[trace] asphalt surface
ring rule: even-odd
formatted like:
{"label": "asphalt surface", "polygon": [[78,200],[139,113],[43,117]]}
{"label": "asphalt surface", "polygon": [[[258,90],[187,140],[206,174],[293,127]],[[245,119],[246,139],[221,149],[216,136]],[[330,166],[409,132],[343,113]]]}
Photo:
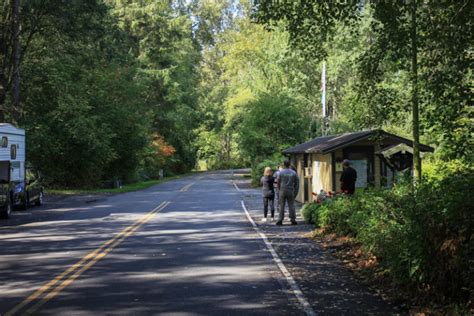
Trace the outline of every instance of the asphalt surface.
{"label": "asphalt surface", "polygon": [[[0,223],[0,310],[2,314],[75,315],[107,314],[139,315],[162,314],[185,315],[267,315],[298,315],[302,312],[289,294],[269,253],[248,222],[241,207],[241,197],[225,174],[216,173],[189,177],[165,183],[143,191],[86,200],[67,199],[23,213],[16,212],[11,220]],[[165,208],[155,213],[151,212],[163,202],[170,202]],[[87,254],[92,254],[81,262]]]}
{"label": "asphalt surface", "polygon": [[[230,172],[216,172],[196,175],[164,183],[142,191],[110,196],[87,196],[48,200],[45,206],[14,213],[12,219],[0,221],[0,315],[7,315],[224,315],[304,315],[304,312],[262,240],[250,224],[241,206],[241,199],[245,200],[253,217],[258,221],[257,204],[260,199],[257,191],[248,192],[235,190]],[[392,310],[378,298],[364,291],[342,271],[337,263],[321,254],[321,250],[311,248],[314,244],[302,239],[300,233],[309,227],[284,226],[278,229],[270,223],[258,226],[265,232],[318,314],[391,314]],[[312,270],[316,270],[323,282],[313,279]],[[341,282],[346,290],[339,293]],[[316,261],[311,261],[312,256],[317,256]],[[336,271],[334,277],[327,273]]]}

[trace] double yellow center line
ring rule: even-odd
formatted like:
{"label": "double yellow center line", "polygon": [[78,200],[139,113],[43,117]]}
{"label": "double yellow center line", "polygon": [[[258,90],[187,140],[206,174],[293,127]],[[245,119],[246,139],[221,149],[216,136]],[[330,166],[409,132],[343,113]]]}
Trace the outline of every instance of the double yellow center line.
{"label": "double yellow center line", "polygon": [[136,231],[143,225],[151,219],[159,212],[169,205],[170,201],[166,201],[142,217],[133,224],[124,229],[114,237],[95,250],[89,253],[76,263],[37,290],[23,301],[5,314],[7,316],[11,316],[23,310],[22,314],[32,314],[38,310],[44,304],[58,295],[63,289],[69,285],[83,273],[107,255],[111,251]]}

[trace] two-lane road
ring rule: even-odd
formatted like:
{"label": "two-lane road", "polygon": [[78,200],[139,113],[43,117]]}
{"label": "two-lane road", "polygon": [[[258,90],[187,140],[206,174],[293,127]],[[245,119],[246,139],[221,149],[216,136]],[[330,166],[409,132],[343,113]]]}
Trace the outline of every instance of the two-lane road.
{"label": "two-lane road", "polygon": [[241,198],[225,173],[210,173],[168,182],[143,191],[111,196],[94,202],[33,211],[28,220],[0,224],[0,314],[21,315],[25,314],[58,315],[124,314],[129,315],[174,314],[184,315],[303,314],[297,302],[286,288],[286,284],[262,241],[247,220],[241,206]]}

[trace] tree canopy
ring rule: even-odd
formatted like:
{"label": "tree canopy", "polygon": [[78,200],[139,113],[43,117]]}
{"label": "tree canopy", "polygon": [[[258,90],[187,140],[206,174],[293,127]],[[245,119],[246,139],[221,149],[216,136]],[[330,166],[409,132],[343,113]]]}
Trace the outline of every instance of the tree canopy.
{"label": "tree canopy", "polygon": [[143,1],[95,0],[79,1],[33,0],[20,2],[20,104],[15,104],[13,96],[15,35],[13,10],[16,1],[5,1],[1,8],[0,59],[0,112],[4,120],[26,128],[28,137],[28,160],[43,173],[49,183],[62,186],[93,186],[114,178],[130,181],[157,177],[161,168],[167,173],[183,172],[201,165],[211,168],[255,165],[267,157],[280,153],[282,148],[322,135],[322,118],[320,82],[322,61],[327,62],[327,95],[331,134],[380,127],[403,136],[411,137],[413,92],[416,87],[420,118],[420,140],[436,146],[436,157],[472,159],[473,117],[469,103],[472,98],[472,1],[416,1],[416,32],[417,82],[413,81],[412,2],[349,1],[345,2],[245,0],[221,1]]}
{"label": "tree canopy", "polygon": [[[379,1],[319,2],[258,0],[253,13],[257,21],[270,27],[282,22],[290,35],[289,43],[296,49],[303,51],[307,57],[317,59],[334,58],[333,46],[339,42],[341,29],[349,30],[350,37],[355,38],[362,44],[354,53],[353,65],[357,68],[353,77],[356,81],[352,88],[354,95],[353,110],[359,124],[370,127],[379,126],[393,123],[390,118],[408,110],[408,101],[406,91],[419,91],[416,102],[420,102],[421,131],[430,140],[442,148],[443,154],[447,157],[472,157],[472,112],[468,104],[472,96],[472,71],[469,66],[472,52],[472,25],[473,5],[472,1],[417,1],[395,2]],[[417,59],[417,80],[413,82],[412,60],[414,54]],[[352,90],[344,95],[351,95]]]}

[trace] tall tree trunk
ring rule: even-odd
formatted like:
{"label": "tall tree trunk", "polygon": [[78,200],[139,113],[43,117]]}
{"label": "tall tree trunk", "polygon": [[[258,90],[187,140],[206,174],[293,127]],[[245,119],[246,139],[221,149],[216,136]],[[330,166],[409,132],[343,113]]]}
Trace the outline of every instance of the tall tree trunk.
{"label": "tall tree trunk", "polygon": [[0,122],[5,122],[5,111],[6,93],[7,95],[6,88],[6,80],[4,74],[2,73],[4,72],[0,73]]}
{"label": "tall tree trunk", "polygon": [[9,39],[8,35],[10,32],[10,14],[11,10],[10,6],[11,2],[4,1],[1,10],[0,23],[0,122],[5,122],[6,104],[6,99],[8,91],[7,84],[8,79],[7,69],[7,65],[9,61],[8,46]]}
{"label": "tall tree trunk", "polygon": [[13,30],[13,83],[12,87],[13,101],[13,120],[17,123],[20,117],[21,110],[20,105],[20,69],[19,71],[21,53],[20,50],[20,19],[19,14],[20,0],[12,0],[13,4],[12,8],[13,12],[12,16]]}
{"label": "tall tree trunk", "polygon": [[414,181],[418,183],[421,179],[421,164],[419,144],[419,114],[418,95],[417,72],[417,43],[416,20],[417,0],[413,0],[411,16],[412,15],[411,35],[412,49],[412,62],[411,66],[412,86],[412,109],[413,131],[413,155]]}

